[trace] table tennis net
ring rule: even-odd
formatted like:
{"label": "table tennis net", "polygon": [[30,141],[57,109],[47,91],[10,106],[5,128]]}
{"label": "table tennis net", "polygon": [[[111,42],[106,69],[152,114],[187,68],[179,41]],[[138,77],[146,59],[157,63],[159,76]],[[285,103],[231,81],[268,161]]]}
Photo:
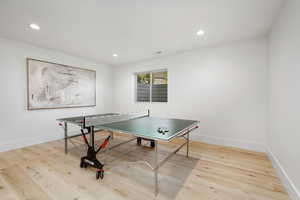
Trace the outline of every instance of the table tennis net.
{"label": "table tennis net", "polygon": [[123,114],[104,116],[89,116],[84,118],[84,122],[86,127],[88,127],[102,125],[116,122],[125,121],[138,118],[147,117],[149,116],[148,111],[142,111],[144,112],[132,113]]}

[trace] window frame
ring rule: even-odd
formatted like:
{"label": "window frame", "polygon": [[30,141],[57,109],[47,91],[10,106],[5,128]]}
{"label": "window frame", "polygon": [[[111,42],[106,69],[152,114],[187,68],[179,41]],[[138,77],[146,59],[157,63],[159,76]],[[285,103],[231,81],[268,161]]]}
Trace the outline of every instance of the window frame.
{"label": "window frame", "polygon": [[[156,103],[168,103],[169,99],[169,72],[167,68],[163,68],[161,69],[153,70],[137,72],[134,73],[135,89],[134,93],[135,97],[135,102],[138,103],[151,103],[149,104]],[[157,72],[167,72],[167,77],[168,81],[167,88],[168,93],[167,94],[167,101],[165,102],[153,102],[152,99],[152,88],[153,82],[152,77],[152,73],[156,73]],[[147,74],[150,73],[150,94],[149,101],[138,101],[137,96],[137,78],[139,74]]]}

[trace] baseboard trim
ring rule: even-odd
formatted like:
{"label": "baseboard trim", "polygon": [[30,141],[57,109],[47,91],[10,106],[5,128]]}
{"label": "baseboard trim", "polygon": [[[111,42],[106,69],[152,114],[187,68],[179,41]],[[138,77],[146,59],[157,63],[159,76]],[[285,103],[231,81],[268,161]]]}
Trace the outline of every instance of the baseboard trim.
{"label": "baseboard trim", "polygon": [[62,136],[59,136],[55,135],[57,136],[39,137],[22,140],[18,140],[8,141],[4,143],[0,143],[0,152],[4,152],[7,151],[21,148],[37,144],[39,144],[56,140],[61,139],[62,139]]}
{"label": "baseboard trim", "polygon": [[272,165],[275,169],[282,183],[286,189],[291,199],[292,200],[300,200],[300,193],[291,180],[282,166],[277,158],[272,152],[266,145],[253,142],[246,141],[233,139],[224,138],[211,136],[203,135],[198,135],[198,136],[190,138],[194,140],[202,142],[224,146],[236,147],[238,148],[250,150],[252,151],[263,152],[267,153],[268,156],[272,163]]}
{"label": "baseboard trim", "polygon": [[297,189],[292,181],[287,174],[285,170],[282,166],[278,159],[273,152],[269,149],[267,149],[267,153],[271,161],[273,166],[276,170],[278,175],[281,180],[281,181],[285,187],[289,195],[292,200],[300,200],[300,193]]}
{"label": "baseboard trim", "polygon": [[202,142],[224,146],[228,146],[233,147],[244,149],[259,152],[266,152],[266,146],[263,144],[261,144],[253,142],[246,141],[233,139],[224,138],[212,136],[202,135],[195,136],[191,135],[191,139]]}

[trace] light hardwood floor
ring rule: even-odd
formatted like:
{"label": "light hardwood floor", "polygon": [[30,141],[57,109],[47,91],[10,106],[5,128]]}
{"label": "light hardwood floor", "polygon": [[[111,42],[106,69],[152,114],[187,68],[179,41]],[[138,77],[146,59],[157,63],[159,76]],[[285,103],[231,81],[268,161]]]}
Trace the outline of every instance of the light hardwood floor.
{"label": "light hardwood floor", "polygon": [[[190,158],[185,158],[185,147],[162,166],[159,171],[159,195],[155,198],[153,192],[153,172],[140,160],[152,154],[153,150],[146,148],[138,148],[134,142],[121,148],[116,152],[109,153],[105,159],[112,161],[106,168],[104,180],[96,180],[94,169],[80,169],[79,164],[80,155],[84,147],[81,142],[81,138],[75,138],[74,142],[81,146],[72,149],[68,155],[64,155],[64,145],[63,140],[56,141],[32,146],[7,152],[0,153],[0,200],[7,200],[80,200],[105,199],[114,200],[129,200],[168,199],[187,200],[191,199],[204,200],[278,200],[289,199],[287,194],[276,174],[266,154],[248,151],[239,149],[206,144],[197,142],[191,142],[190,149]],[[183,141],[177,140],[162,147],[166,148],[172,148]],[[123,136],[117,135],[115,141],[123,140]],[[121,156],[121,152],[128,151],[128,147],[132,147],[127,154]],[[100,160],[105,158],[99,156]]]}

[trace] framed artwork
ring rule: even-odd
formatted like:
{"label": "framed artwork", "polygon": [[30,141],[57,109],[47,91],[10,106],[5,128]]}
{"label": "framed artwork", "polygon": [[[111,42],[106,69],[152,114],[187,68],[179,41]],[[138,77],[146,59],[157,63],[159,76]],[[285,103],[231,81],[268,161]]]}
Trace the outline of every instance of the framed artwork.
{"label": "framed artwork", "polygon": [[78,107],[96,106],[96,71],[49,62],[28,58],[27,59],[27,96],[28,100],[27,102],[28,110],[45,109],[65,108]]}

